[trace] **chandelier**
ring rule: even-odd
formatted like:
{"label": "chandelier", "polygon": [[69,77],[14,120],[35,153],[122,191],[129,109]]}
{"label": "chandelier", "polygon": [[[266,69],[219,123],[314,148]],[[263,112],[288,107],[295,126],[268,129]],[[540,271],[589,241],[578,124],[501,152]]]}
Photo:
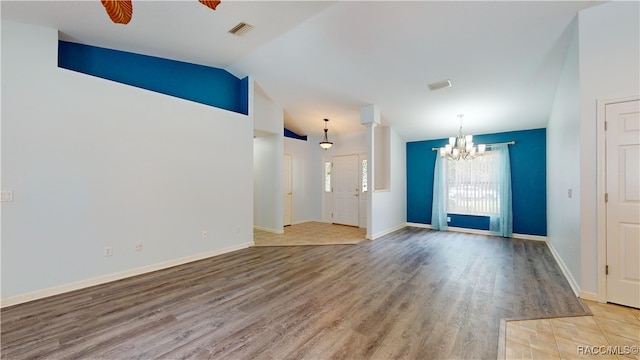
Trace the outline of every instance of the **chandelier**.
{"label": "chandelier", "polygon": [[325,121],[324,136],[323,141],[319,143],[320,147],[325,150],[326,150],[332,147],[333,143],[328,141],[327,132],[328,132],[327,125],[327,124],[329,120],[325,118],[324,121]]}
{"label": "chandelier", "polygon": [[458,136],[449,138],[449,143],[439,149],[440,156],[449,160],[470,160],[483,155],[486,149],[486,145],[484,144],[475,145],[472,140],[474,136],[470,135],[462,135],[462,121],[463,113],[457,116],[460,120],[460,126]]}

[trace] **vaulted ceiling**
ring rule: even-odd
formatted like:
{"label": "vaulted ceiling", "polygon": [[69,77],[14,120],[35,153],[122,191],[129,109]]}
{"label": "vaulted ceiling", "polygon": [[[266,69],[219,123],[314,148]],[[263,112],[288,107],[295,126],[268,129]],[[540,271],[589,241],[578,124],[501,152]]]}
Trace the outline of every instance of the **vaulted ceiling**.
{"label": "vaulted ceiling", "polygon": [[[128,25],[113,24],[99,0],[91,1],[2,1],[1,18],[57,28],[63,40],[224,68],[240,77],[250,75],[271,98],[285,109],[286,127],[303,135],[321,135],[324,118],[330,118],[330,133],[344,133],[361,130],[359,119],[361,106],[374,103],[381,109],[383,125],[393,126],[407,141],[447,137],[457,132],[458,114],[464,113],[464,132],[478,134],[545,127],[552,105],[564,58],[573,33],[575,15],[583,9],[600,3],[591,1],[515,1],[511,2],[459,1],[223,1],[214,12],[196,1],[133,1],[133,18]],[[229,34],[228,30],[241,21],[253,25],[253,29],[240,36]],[[454,86],[434,91],[429,91],[428,84],[449,79]]]}

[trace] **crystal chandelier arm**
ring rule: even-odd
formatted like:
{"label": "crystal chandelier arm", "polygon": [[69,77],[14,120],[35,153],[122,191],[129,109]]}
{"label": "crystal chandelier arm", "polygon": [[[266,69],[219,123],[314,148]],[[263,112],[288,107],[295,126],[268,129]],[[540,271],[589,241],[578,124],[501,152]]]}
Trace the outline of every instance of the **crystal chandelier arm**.
{"label": "crystal chandelier arm", "polygon": [[[451,160],[468,159],[470,160],[483,155],[487,149],[491,147],[491,145],[480,144],[476,146],[473,142],[473,135],[463,135],[462,128],[462,120],[463,114],[459,114],[458,117],[460,121],[460,125],[457,137],[450,137],[448,144],[441,148],[432,148],[432,150],[438,150],[440,157]],[[504,144],[512,145],[515,144],[515,140]]]}
{"label": "crystal chandelier arm", "polygon": [[[477,145],[480,146],[484,145],[486,150],[489,150],[490,148],[490,147],[503,144],[510,145],[515,145],[516,143],[516,141],[510,141],[508,142],[498,143],[486,144]],[[430,150],[434,151],[438,151],[441,149],[439,148],[434,147]]]}

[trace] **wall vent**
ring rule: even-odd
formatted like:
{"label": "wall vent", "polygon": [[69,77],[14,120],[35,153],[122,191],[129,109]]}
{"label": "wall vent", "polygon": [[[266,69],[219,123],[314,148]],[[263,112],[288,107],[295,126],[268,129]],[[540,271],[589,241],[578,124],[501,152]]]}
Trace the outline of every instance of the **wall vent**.
{"label": "wall vent", "polygon": [[248,24],[243,22],[240,22],[228,31],[230,33],[238,36],[242,35],[253,28],[253,25]]}

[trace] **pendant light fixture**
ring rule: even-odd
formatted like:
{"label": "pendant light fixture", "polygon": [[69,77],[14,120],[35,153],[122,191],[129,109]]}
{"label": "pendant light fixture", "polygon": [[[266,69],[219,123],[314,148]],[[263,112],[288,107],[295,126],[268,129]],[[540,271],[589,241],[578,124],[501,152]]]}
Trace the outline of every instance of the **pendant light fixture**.
{"label": "pendant light fixture", "polygon": [[329,120],[325,118],[324,120],[325,122],[324,135],[323,142],[322,140],[319,144],[322,149],[326,150],[332,147],[333,143],[328,141],[328,139],[327,135],[328,131],[327,124]]}
{"label": "pendant light fixture", "polygon": [[458,136],[449,138],[449,143],[444,146],[446,147],[441,147],[439,151],[440,156],[449,160],[461,160],[459,159],[468,160],[473,159],[484,154],[487,146],[483,144],[475,145],[472,140],[474,136],[470,135],[462,135],[462,121],[463,113],[457,116],[460,120],[460,126]]}

